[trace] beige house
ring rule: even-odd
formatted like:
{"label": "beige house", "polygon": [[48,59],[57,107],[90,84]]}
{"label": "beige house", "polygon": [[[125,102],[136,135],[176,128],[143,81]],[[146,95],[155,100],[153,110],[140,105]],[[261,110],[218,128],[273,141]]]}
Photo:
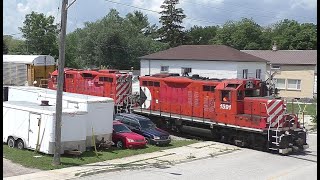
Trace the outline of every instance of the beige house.
{"label": "beige house", "polygon": [[[287,98],[312,98],[316,96],[317,88],[316,90],[317,84],[316,68],[317,64],[317,50],[243,50],[241,51],[255,56],[265,59],[269,61],[267,67],[267,72],[276,72],[274,79],[276,86],[279,90],[279,96]],[[266,74],[266,80],[268,77]]]}

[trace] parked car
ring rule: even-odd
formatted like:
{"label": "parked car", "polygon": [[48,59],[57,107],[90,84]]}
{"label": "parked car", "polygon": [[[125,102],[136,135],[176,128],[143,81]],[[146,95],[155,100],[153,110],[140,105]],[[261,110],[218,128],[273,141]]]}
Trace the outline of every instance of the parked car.
{"label": "parked car", "polygon": [[146,139],[148,144],[161,145],[166,145],[170,143],[171,142],[171,138],[169,133],[156,127],[156,125],[148,118],[140,115],[134,114],[119,113],[114,116],[114,120],[120,121],[121,122],[125,124],[128,128],[132,130],[132,131],[144,136]]}
{"label": "parked car", "polygon": [[118,148],[142,148],[146,146],[146,140],[144,136],[138,134],[131,131],[127,126],[122,123],[118,121],[113,121],[113,129],[112,140]]}

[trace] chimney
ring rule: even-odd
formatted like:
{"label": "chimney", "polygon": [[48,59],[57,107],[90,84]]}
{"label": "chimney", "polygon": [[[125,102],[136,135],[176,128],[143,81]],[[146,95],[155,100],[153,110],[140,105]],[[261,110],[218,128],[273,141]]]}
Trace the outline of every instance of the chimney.
{"label": "chimney", "polygon": [[277,49],[278,51],[277,46],[275,41],[272,47],[272,51],[277,51]]}
{"label": "chimney", "polygon": [[42,100],[40,106],[49,106],[49,101],[47,100]]}

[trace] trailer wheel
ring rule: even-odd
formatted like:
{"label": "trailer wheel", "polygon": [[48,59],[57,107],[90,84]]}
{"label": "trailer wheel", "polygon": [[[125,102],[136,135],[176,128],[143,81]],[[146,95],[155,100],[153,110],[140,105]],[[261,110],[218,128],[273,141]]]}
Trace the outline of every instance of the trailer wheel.
{"label": "trailer wheel", "polygon": [[17,141],[17,148],[22,150],[23,148],[24,150],[24,144],[23,140],[19,139]]}
{"label": "trailer wheel", "polygon": [[15,146],[15,141],[13,137],[8,137],[7,143],[10,148],[14,148]]}
{"label": "trailer wheel", "polygon": [[120,140],[116,142],[116,147],[120,149],[124,148],[124,145],[122,141]]}

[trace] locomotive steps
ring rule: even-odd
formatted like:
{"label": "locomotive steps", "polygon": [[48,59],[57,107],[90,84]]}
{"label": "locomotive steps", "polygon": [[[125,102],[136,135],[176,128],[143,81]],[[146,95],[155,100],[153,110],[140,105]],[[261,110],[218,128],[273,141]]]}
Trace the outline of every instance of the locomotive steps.
{"label": "locomotive steps", "polygon": [[72,179],[95,174],[99,173],[122,170],[127,169],[132,169],[153,167],[162,168],[168,168],[177,164],[190,161],[213,157],[224,154],[233,152],[240,149],[238,147],[221,143],[209,141],[205,141],[177,148],[163,150],[161,151],[128,157],[101,162],[89,164],[81,166],[47,171],[43,171],[35,173],[25,175],[21,176],[15,176],[4,179],[45,179],[49,180],[54,179]]}

